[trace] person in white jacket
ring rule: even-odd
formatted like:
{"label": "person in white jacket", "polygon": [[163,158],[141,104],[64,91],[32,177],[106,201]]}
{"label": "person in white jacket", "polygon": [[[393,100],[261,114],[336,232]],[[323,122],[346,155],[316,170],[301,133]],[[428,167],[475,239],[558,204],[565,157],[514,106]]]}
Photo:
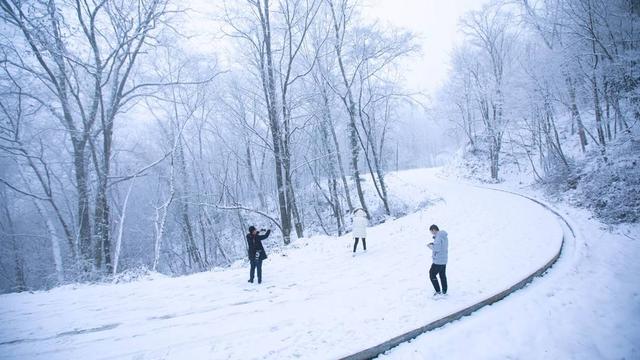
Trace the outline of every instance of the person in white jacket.
{"label": "person in white jacket", "polygon": [[366,232],[368,224],[367,214],[363,208],[358,208],[353,211],[353,234],[354,240],[353,253],[355,254],[357,247],[359,239],[362,239],[363,248],[366,252]]}

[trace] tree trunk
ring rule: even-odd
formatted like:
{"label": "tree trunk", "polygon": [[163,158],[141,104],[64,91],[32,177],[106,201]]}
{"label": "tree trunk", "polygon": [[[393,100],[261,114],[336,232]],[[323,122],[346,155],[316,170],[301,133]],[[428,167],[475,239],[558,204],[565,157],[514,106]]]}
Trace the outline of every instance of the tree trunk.
{"label": "tree trunk", "polygon": [[208,246],[207,241],[207,233],[205,224],[204,219],[203,220],[204,215],[201,210],[202,209],[199,209],[198,214],[198,220],[200,228],[200,232],[202,240],[203,254],[203,263],[206,269],[207,268],[208,268],[210,263],[209,262],[209,255],[207,250]]}
{"label": "tree trunk", "polygon": [[[386,215],[391,215],[388,202],[386,187],[384,181],[384,176],[379,158],[377,154],[376,146],[374,136],[372,132],[371,125],[367,128],[362,115],[362,111],[360,111],[359,116],[362,128],[366,136],[367,142],[365,145],[360,137],[360,142],[363,149],[367,149],[368,146],[371,150],[371,155],[373,158],[373,168],[370,160],[368,152],[365,152],[365,156],[372,180],[377,193],[383,203]],[[361,109],[360,103],[359,106]],[[378,184],[379,181],[380,187]]]}
{"label": "tree trunk", "polygon": [[102,176],[98,176],[100,177],[95,210],[95,228],[96,234],[95,236],[96,240],[94,244],[95,262],[95,267],[99,272],[102,267],[102,262],[103,258],[107,273],[112,273],[110,237],[110,211],[107,196],[107,188],[106,179]]}
{"label": "tree trunk", "polygon": [[[33,202],[40,216],[44,222],[51,242],[52,254],[55,266],[58,284],[63,284],[65,280],[63,261],[61,253],[60,238],[56,229],[54,223],[48,215],[46,210],[40,199],[33,198]],[[74,245],[68,230],[66,223],[63,218],[52,197],[52,192],[48,182],[44,178],[31,157],[28,157],[28,163],[36,175],[44,191],[48,198],[47,201],[52,207],[67,234],[67,238],[71,247],[71,255],[75,257],[75,252],[72,250]],[[5,208],[6,214],[10,226],[12,226],[8,208]],[[17,171],[23,179],[26,179],[25,175],[22,170]],[[49,179],[48,167],[45,168],[47,179]],[[31,193],[31,188],[27,182],[27,188]],[[28,154],[25,150],[24,154]]]}
{"label": "tree trunk", "polygon": [[[230,258],[227,254],[223,248],[220,243],[220,239],[216,236],[216,232],[215,225],[211,220],[211,217],[208,212],[206,208],[204,208],[205,218],[206,221],[213,234],[215,240],[214,244],[217,250],[223,258],[227,264],[231,262]],[[217,257],[217,252],[216,255]]]}
{"label": "tree trunk", "polygon": [[260,0],[255,3],[259,13],[262,31],[262,38],[265,48],[261,58],[261,74],[264,94],[267,105],[270,128],[272,136],[274,159],[280,218],[283,235],[283,240],[285,245],[290,244],[291,220],[291,216],[290,209],[287,207],[285,175],[283,173],[283,156],[281,146],[281,134],[276,103],[276,92],[271,43],[271,30],[269,16],[269,0],[264,0],[264,12],[262,9]]}
{"label": "tree trunk", "polygon": [[623,130],[628,133],[632,132],[631,131],[629,126],[626,120],[624,115],[621,110],[619,101],[619,97],[614,95],[613,98],[613,104],[616,115],[616,122],[617,126],[621,131]]}
{"label": "tree trunk", "polygon": [[196,243],[193,231],[189,209],[189,205],[187,200],[189,196],[189,181],[187,173],[186,164],[184,153],[183,142],[180,135],[179,135],[177,150],[177,159],[180,172],[180,176],[182,184],[180,188],[180,199],[182,206],[180,215],[182,222],[182,235],[190,262],[194,265],[197,271],[202,271],[204,268],[201,255]]}
{"label": "tree trunk", "polygon": [[152,268],[153,271],[157,271],[157,268],[159,264],[160,254],[163,239],[166,226],[167,218],[169,207],[173,200],[175,192],[174,188],[173,171],[172,169],[171,173],[170,186],[170,192],[169,197],[165,203],[156,209],[156,215],[154,223],[155,232],[154,253],[154,258]]}
{"label": "tree trunk", "polygon": [[124,229],[124,225],[126,217],[126,213],[128,201],[135,181],[135,176],[131,181],[126,195],[123,204],[122,211],[119,222],[118,227],[118,234],[116,240],[116,245],[114,253],[114,257],[113,266],[111,271],[113,276],[117,273],[120,255],[121,250],[122,240]]}
{"label": "tree trunk", "polygon": [[342,235],[343,227],[342,211],[337,189],[336,170],[334,164],[335,159],[332,155],[331,143],[329,137],[327,127],[331,126],[329,118],[331,116],[325,98],[323,119],[320,123],[321,142],[326,156],[327,174],[328,172],[327,181],[327,185],[330,196],[332,211],[336,221],[337,230],[339,236]]}
{"label": "tree trunk", "polygon": [[376,153],[373,153],[374,161],[375,168],[378,179],[382,193],[382,199],[386,214],[391,215],[389,204],[386,184],[385,183],[384,172],[381,165],[381,162]]}
{"label": "tree trunk", "polygon": [[[96,165],[99,185],[97,190],[95,215],[96,233],[98,241],[96,248],[96,266],[99,270],[101,266],[101,261],[103,256],[107,273],[113,273],[113,266],[111,258],[111,237],[110,230],[111,222],[110,209],[108,197],[108,177],[110,173],[110,166],[113,136],[113,117],[109,114],[101,116],[102,137],[103,141],[101,162]],[[109,111],[116,111],[115,108]]]}
{"label": "tree trunk", "polygon": [[612,141],[612,135],[610,123],[611,123],[610,98],[610,85],[608,80],[604,76],[603,80],[604,88],[603,92],[605,105],[604,128],[608,142]]}
{"label": "tree trunk", "polygon": [[336,159],[341,178],[347,204],[350,212],[353,212],[354,209],[350,195],[350,192],[343,164],[342,156],[339,143],[333,122],[333,119],[330,112],[330,108],[328,103],[328,99],[325,95],[325,107],[328,124],[328,127],[330,131],[335,149]]}
{"label": "tree trunk", "polygon": [[89,195],[87,183],[86,168],[86,162],[84,158],[84,150],[74,143],[74,161],[77,193],[78,230],[78,242],[79,252],[81,256],[82,267],[85,272],[90,270],[92,261],[91,250],[91,231],[89,213]]}
{"label": "tree trunk", "polygon": [[261,188],[256,180],[253,169],[253,163],[251,151],[248,140],[245,142],[246,150],[246,156],[245,160],[249,175],[250,182],[254,189],[253,193],[257,194],[262,209],[266,208],[266,203],[264,194]]}
{"label": "tree trunk", "polygon": [[[24,270],[24,262],[23,257],[16,238],[15,231],[8,205],[8,203],[3,201],[4,202],[3,206],[8,229],[9,235],[11,239],[11,248],[13,252],[14,256],[13,258],[14,262],[15,282],[15,286],[14,288],[16,292],[22,292],[27,290],[25,275]],[[2,193],[3,200],[6,199],[4,192]]]}
{"label": "tree trunk", "polygon": [[592,85],[594,106],[596,127],[597,131],[598,139],[601,147],[605,148],[606,142],[605,133],[603,127],[603,118],[602,109],[600,103],[600,99],[597,78],[594,69],[594,73],[592,77]]}
{"label": "tree trunk", "polygon": [[342,59],[341,48],[340,29],[332,1],[329,3],[332,13],[336,41],[335,48],[337,58],[340,71],[345,88],[346,94],[342,99],[349,116],[349,134],[351,153],[351,163],[353,174],[353,179],[356,186],[361,206],[369,218],[369,212],[364,197],[360,176],[358,160],[359,154],[359,150],[356,118],[356,107],[351,88]]}
{"label": "tree trunk", "polygon": [[[599,56],[596,50],[596,39],[592,39],[591,42],[592,48],[593,64],[591,78],[592,92],[593,96],[595,119],[599,145],[604,153],[604,151],[606,144],[605,136],[602,122],[602,109],[600,104],[600,100],[597,71],[599,63]],[[591,10],[591,3],[588,3],[589,7],[589,14],[590,28],[593,29],[593,20]]]}
{"label": "tree trunk", "polygon": [[[294,223],[294,227],[298,238],[302,238],[304,236],[303,231],[303,227],[300,215],[298,211],[295,192],[293,184],[291,168],[291,152],[289,146],[289,140],[288,142],[290,131],[289,126],[290,120],[290,116],[286,107],[283,107],[284,129],[284,136],[282,136],[283,164],[283,168],[285,176],[285,180],[287,207],[290,211],[289,211]],[[283,97],[283,103],[285,100]]]}
{"label": "tree trunk", "polygon": [[576,123],[582,152],[585,153],[586,145],[588,144],[583,123],[580,114],[576,101],[576,95],[575,86],[572,79],[569,75],[566,75],[566,82],[568,86],[568,90],[570,99],[570,108],[572,119]]}
{"label": "tree trunk", "polygon": [[62,259],[60,243],[60,239],[55,228],[55,226],[49,216],[48,216],[44,207],[39,201],[34,199],[34,203],[40,215],[43,219],[45,223],[48,234],[51,242],[52,250],[52,254],[55,266],[56,272],[56,276],[58,285],[63,284],[65,280],[63,263]]}
{"label": "tree trunk", "polygon": [[288,187],[287,185],[288,193],[287,199],[289,200],[289,207],[291,210],[291,214],[293,218],[295,230],[296,230],[296,237],[300,238],[304,237],[304,228],[301,217],[299,212],[292,182],[291,176],[287,170],[288,181],[287,179]]}
{"label": "tree trunk", "polygon": [[499,177],[499,149],[498,144],[494,137],[492,137],[490,148],[490,163],[491,177],[493,180],[498,181]]}
{"label": "tree trunk", "polygon": [[342,213],[342,209],[338,195],[337,187],[338,181],[334,178],[329,180],[328,181],[328,185],[330,189],[331,198],[334,205],[333,208],[334,217],[336,218],[336,222],[338,234],[338,236],[341,236],[344,230],[344,219]]}
{"label": "tree trunk", "polygon": [[501,90],[501,80],[502,74],[500,73],[496,77],[496,101],[493,105],[493,118],[492,133],[493,131],[492,139],[493,143],[492,148],[494,152],[492,162],[492,179],[499,181],[499,161],[502,142],[503,114],[504,95]]}

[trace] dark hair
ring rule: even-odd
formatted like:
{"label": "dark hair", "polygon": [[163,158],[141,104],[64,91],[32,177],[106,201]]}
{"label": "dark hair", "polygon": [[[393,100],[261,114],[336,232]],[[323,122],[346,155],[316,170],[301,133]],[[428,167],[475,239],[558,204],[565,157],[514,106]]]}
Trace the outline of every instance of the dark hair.
{"label": "dark hair", "polygon": [[249,228],[249,232],[252,233],[256,230],[255,226],[250,226]]}
{"label": "dark hair", "polygon": [[439,229],[437,225],[434,224],[430,226],[429,230],[432,231],[439,231]]}

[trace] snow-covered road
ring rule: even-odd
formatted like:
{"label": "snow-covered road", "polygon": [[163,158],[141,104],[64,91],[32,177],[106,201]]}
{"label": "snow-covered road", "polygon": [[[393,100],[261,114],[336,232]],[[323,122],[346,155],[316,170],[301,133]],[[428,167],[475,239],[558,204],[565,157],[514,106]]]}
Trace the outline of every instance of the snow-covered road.
{"label": "snow-covered road", "polygon": [[568,238],[561,256],[549,273],[529,285],[522,291],[516,292],[493,306],[484,308],[461,321],[457,321],[423,335],[390,351],[379,358],[388,359],[427,359],[440,358],[444,353],[448,359],[468,359],[470,353],[474,359],[640,359],[640,260],[640,228],[639,224],[608,227],[595,220],[588,211],[559,204],[554,206],[569,223],[577,236]]}
{"label": "snow-covered road", "polygon": [[[337,358],[371,346],[468,306],[503,290],[536,270],[556,254],[561,242],[562,230],[554,215],[533,202],[516,196],[438,179],[433,170],[412,170],[390,175],[388,180],[393,196],[411,204],[434,201],[428,208],[369,229],[367,253],[352,257],[350,236],[338,238],[319,236],[299,240],[282,254],[272,253],[264,265],[264,284],[247,284],[247,267],[215,271],[178,278],[158,278],[126,284],[65,287],[46,292],[0,295],[0,358],[33,358],[50,359],[109,358],[164,359],[203,358],[209,359],[298,358]],[[449,233],[450,255],[447,269],[450,291],[447,300],[433,300],[427,274],[430,259],[428,225],[436,223]]]}

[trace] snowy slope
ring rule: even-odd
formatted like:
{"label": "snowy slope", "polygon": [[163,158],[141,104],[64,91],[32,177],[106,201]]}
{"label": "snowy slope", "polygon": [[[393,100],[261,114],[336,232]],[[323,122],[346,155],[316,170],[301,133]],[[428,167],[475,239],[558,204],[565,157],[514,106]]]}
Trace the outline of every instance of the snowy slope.
{"label": "snowy slope", "polygon": [[[444,353],[448,359],[468,359],[471,353],[474,359],[640,359],[640,260],[640,224],[607,226],[594,219],[590,212],[559,204],[554,205],[569,221],[576,234],[576,240],[565,243],[562,255],[549,273],[533,282],[525,289],[511,295],[493,306],[484,308],[469,317],[423,335],[390,351],[380,358],[391,359],[427,359],[440,358]],[[500,186],[510,190],[541,196],[527,189],[519,189],[515,187],[518,181]]]}
{"label": "snowy slope", "polygon": [[[31,294],[12,294],[0,296],[0,358],[74,359],[79,358],[171,358],[245,359],[334,358],[350,354],[427,323],[497,293],[531,273],[555,255],[560,245],[562,230],[553,215],[530,201],[511,195],[439,179],[434,170],[411,170],[389,175],[389,186],[397,198],[416,204],[432,199],[433,204],[420,212],[370,228],[367,241],[369,252],[351,256],[352,241],[349,236],[338,238],[320,236],[299,240],[282,254],[272,253],[264,265],[264,282],[260,285],[247,283],[248,269],[244,267],[177,278],[158,278],[126,284],[67,287]],[[434,222],[449,233],[450,253],[448,272],[450,295],[446,300],[433,300],[427,274],[431,254],[425,245],[430,239],[427,229]]]}

